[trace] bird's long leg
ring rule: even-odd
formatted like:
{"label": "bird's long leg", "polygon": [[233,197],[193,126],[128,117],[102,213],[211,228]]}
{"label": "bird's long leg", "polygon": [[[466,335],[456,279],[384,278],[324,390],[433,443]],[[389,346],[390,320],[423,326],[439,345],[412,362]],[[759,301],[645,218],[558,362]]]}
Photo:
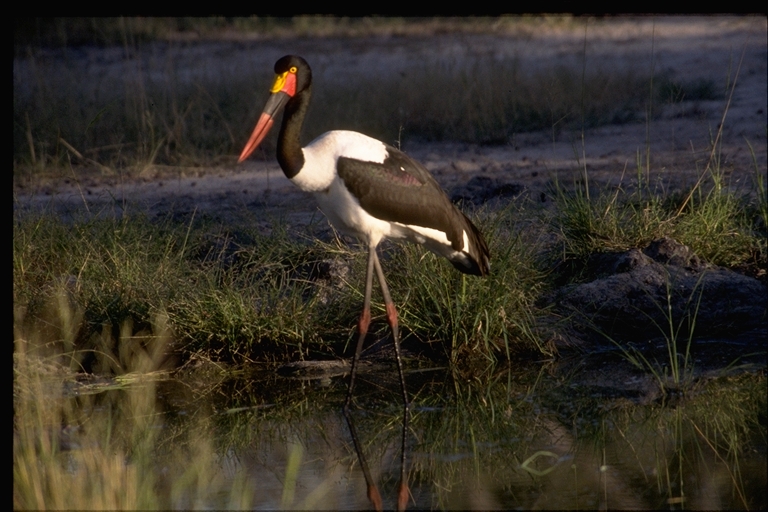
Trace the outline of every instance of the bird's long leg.
{"label": "bird's long leg", "polygon": [[406,466],[406,439],[409,421],[409,402],[405,382],[400,349],[397,314],[396,309],[390,295],[379,259],[374,250],[373,254],[374,264],[384,300],[386,308],[388,322],[391,328],[396,360],[400,377],[404,408],[403,417],[400,471],[400,482],[398,488],[397,510],[405,510],[410,494],[405,470]]}
{"label": "bird's long leg", "polygon": [[359,362],[363,344],[367,333],[371,318],[370,309],[374,262],[377,262],[375,245],[369,244],[369,251],[367,268],[363,310],[359,319],[358,326],[359,335],[358,342],[352,364],[350,379],[347,396],[345,401],[344,408],[345,413],[347,412],[350,404],[353,390],[357,367]]}
{"label": "bird's long leg", "polygon": [[390,295],[379,260],[374,249],[372,255],[377,275],[386,307],[387,317],[388,322],[391,328],[396,360],[400,379],[403,398],[403,402],[407,410],[409,402],[406,389],[400,349],[399,336],[398,321],[396,309]]}

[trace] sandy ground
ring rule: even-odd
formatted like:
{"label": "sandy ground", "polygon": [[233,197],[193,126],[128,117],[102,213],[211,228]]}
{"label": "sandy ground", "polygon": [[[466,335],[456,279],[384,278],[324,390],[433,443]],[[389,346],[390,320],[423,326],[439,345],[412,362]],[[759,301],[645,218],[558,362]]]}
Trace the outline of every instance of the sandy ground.
{"label": "sandy ground", "polygon": [[[311,63],[316,77],[332,73],[387,73],[407,70],[425,59],[444,60],[483,57],[520,59],[525,69],[559,66],[634,67],[665,72],[682,81],[707,79],[724,88],[728,80],[732,81],[743,54],[737,85],[723,127],[721,161],[732,186],[740,186],[754,179],[754,164],[748,141],[754,150],[760,172],[766,172],[768,30],[765,17],[647,17],[575,21],[572,25],[510,35],[437,35],[426,37],[376,37],[351,40],[338,38],[259,41],[226,41],[163,47],[163,59],[173,58],[189,75],[252,65],[271,75],[274,60],[287,53],[299,53]],[[569,181],[587,167],[591,182],[602,184],[634,179],[637,159],[649,147],[653,172],[674,187],[695,182],[710,157],[710,141],[717,133],[728,98],[723,100],[688,102],[663,108],[661,115],[650,122],[605,126],[580,133],[560,133],[554,140],[550,132],[522,134],[505,146],[479,146],[453,143],[407,144],[403,149],[430,169],[450,194],[475,176],[486,176],[521,185],[537,198],[556,174],[560,181]],[[235,164],[237,156],[232,154],[230,164],[215,168],[151,168],[136,176],[91,176],[34,183],[14,182],[14,210],[52,209],[62,214],[83,211],[120,214],[129,209],[145,211],[151,215],[196,211],[225,216],[245,208],[303,217],[316,212],[315,204],[289,183],[273,159]],[[95,79],[91,75],[120,72],[119,64],[103,58],[110,66],[94,66],[98,60],[90,53],[83,57],[83,79]],[[108,52],[112,50],[91,49],[87,52]],[[242,134],[243,145],[249,134]]]}

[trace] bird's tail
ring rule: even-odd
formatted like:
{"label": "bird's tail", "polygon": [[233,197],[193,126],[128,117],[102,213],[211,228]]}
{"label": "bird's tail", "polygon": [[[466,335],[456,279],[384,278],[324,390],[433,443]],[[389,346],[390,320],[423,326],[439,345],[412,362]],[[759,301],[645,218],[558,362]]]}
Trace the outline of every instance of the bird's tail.
{"label": "bird's tail", "polygon": [[464,273],[481,276],[486,276],[490,271],[490,253],[486,242],[481,232],[470,220],[465,214],[459,211],[464,221],[464,231],[467,235],[468,246],[463,248],[462,252],[467,256],[466,261],[452,261],[454,267]]}

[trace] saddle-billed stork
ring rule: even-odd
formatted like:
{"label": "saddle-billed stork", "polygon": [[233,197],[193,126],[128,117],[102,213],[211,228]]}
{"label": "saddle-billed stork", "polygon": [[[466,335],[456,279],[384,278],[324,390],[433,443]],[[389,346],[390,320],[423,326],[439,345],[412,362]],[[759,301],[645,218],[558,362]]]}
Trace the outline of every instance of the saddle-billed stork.
{"label": "saddle-billed stork", "polygon": [[424,245],[433,252],[446,258],[461,272],[482,276],[489,273],[489,250],[481,233],[464,214],[453,205],[428,170],[396,148],[357,132],[338,130],[326,132],[302,149],[300,140],[301,130],[311,95],[312,73],[304,58],[288,55],[279,59],[274,66],[276,77],[268,100],[253,132],[239,158],[238,164],[249,157],[266,136],[280,110],[285,109],[277,145],[277,159],[287,178],[302,190],[313,194],[322,210],[334,227],[368,244],[368,255],[364,305],[358,324],[359,338],[352,364],[350,382],[344,408],[348,409],[354,384],[355,372],[370,322],[370,307],[373,273],[376,272],[386,307],[387,317],[391,329],[406,411],[408,404],[399,346],[397,313],[389,292],[375,248],[383,238],[406,240]]}

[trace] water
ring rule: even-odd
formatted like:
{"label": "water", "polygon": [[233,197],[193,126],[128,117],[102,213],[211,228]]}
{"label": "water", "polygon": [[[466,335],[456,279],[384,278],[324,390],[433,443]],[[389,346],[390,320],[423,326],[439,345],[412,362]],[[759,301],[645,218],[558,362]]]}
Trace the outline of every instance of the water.
{"label": "water", "polygon": [[[410,424],[406,434],[405,466],[401,457],[403,411],[395,368],[381,368],[361,375],[350,415],[363,453],[357,454],[342,410],[347,380],[343,375],[325,379],[290,379],[265,366],[229,372],[211,365],[184,373],[146,375],[112,387],[90,381],[57,385],[61,377],[47,377],[39,388],[16,381],[14,464],[16,475],[32,472],[33,477],[14,478],[14,503],[22,509],[28,481],[66,483],[65,496],[47,495],[47,504],[109,503],[99,493],[116,493],[116,506],[173,508],[342,509],[372,508],[361,464],[366,462],[385,509],[394,509],[403,473],[409,490],[408,509],[622,508],[709,509],[766,508],[766,390],[764,371],[737,371],[689,384],[684,392],[660,393],[652,377],[612,357],[593,355],[588,359],[543,363],[526,363],[523,368],[497,369],[484,375],[461,375],[442,369],[423,368],[407,372],[408,391],[412,400]],[[34,464],[25,452],[36,451]]]}

